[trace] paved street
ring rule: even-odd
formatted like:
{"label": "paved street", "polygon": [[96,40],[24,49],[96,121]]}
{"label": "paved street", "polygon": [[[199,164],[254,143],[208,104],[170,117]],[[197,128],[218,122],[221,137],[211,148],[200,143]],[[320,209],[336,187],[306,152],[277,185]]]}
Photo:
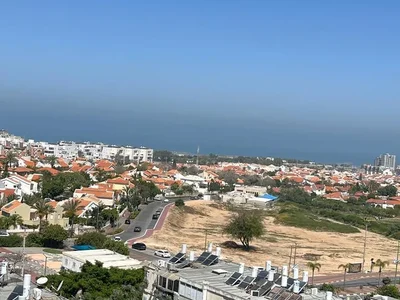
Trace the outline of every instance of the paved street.
{"label": "paved street", "polygon": [[[118,235],[124,241],[134,238],[140,237],[145,234],[146,229],[153,229],[155,224],[157,220],[152,220],[152,216],[159,208],[163,208],[167,203],[160,201],[155,201],[143,206],[141,211],[137,217],[133,220],[131,220],[131,223],[124,232]],[[134,227],[139,225],[142,229],[142,232],[134,232]]]}

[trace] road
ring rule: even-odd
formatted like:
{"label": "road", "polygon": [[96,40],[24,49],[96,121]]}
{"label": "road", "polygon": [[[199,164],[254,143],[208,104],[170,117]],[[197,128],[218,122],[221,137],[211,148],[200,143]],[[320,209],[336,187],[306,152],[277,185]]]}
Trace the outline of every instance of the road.
{"label": "road", "polygon": [[[141,237],[145,233],[146,229],[153,229],[157,221],[152,219],[153,214],[157,211],[157,209],[165,207],[167,203],[160,201],[155,201],[145,205],[141,206],[141,210],[137,217],[133,220],[131,220],[131,224],[127,227],[125,231],[119,235],[124,242],[130,239]],[[142,228],[142,232],[134,232],[134,227],[138,226]]]}

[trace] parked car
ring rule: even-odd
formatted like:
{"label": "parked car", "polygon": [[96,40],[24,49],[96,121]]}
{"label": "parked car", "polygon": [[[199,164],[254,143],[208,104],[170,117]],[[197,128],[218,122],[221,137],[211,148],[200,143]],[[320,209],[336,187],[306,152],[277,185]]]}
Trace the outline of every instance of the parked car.
{"label": "parked car", "polygon": [[125,224],[131,224],[130,219],[126,219],[125,222]]}
{"label": "parked car", "polygon": [[164,202],[169,202],[169,200],[168,199],[164,199]]}
{"label": "parked car", "polygon": [[134,228],[134,232],[141,232],[141,230],[142,230],[140,226],[137,226]]}
{"label": "parked car", "polygon": [[146,246],[144,243],[135,243],[133,244],[132,245],[132,249],[141,250],[141,251],[146,250],[147,247]]}
{"label": "parked car", "polygon": [[171,253],[170,255],[169,251],[165,250],[156,250],[154,254],[156,256],[167,258],[171,257]]}
{"label": "parked car", "polygon": [[117,236],[115,236],[114,239],[114,241],[121,241],[121,237]]}
{"label": "parked car", "polygon": [[152,218],[154,219],[158,219],[160,215],[161,214],[153,214]]}

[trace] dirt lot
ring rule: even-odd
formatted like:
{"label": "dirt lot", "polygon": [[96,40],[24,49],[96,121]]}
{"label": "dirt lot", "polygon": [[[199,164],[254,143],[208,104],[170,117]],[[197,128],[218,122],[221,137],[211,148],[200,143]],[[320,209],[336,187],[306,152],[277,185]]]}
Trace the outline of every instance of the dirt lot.
{"label": "dirt lot", "polygon": [[[246,252],[239,249],[229,249],[222,246],[222,258],[238,262],[243,262],[249,266],[264,266],[265,260],[271,260],[273,265],[288,265],[291,245],[297,244],[297,252],[296,261],[299,265],[300,269],[304,269],[307,261],[307,254],[320,255],[318,260],[322,266],[321,271],[316,276],[336,272],[343,272],[337,268],[341,264],[362,262],[364,238],[365,232],[350,234],[315,232],[294,227],[290,227],[274,224],[274,217],[266,217],[265,222],[267,233],[263,238],[252,243],[257,249],[250,252]],[[176,208],[172,208],[162,229],[146,240],[146,244],[152,248],[164,248],[174,252],[179,251],[182,243],[187,243],[188,251],[193,250],[198,256],[205,247],[206,229],[207,229],[207,242],[213,242],[215,246],[220,246],[224,242],[232,239],[222,233],[222,227],[228,222],[231,212],[225,210],[221,207],[211,202],[199,200],[186,203],[185,212]],[[386,270],[394,270],[393,260],[396,256],[397,242],[376,234],[368,232],[367,238],[366,265],[368,269],[371,258],[391,261]]]}

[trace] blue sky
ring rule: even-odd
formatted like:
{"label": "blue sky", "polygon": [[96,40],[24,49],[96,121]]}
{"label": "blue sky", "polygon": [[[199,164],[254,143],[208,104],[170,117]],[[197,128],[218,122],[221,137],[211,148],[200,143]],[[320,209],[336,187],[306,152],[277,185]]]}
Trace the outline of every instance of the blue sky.
{"label": "blue sky", "polygon": [[400,38],[398,32],[400,25],[400,1],[289,1],[232,0],[166,1],[0,1],[0,102],[3,112],[0,122],[2,127],[21,135],[38,139],[58,140],[62,139],[97,140],[113,143],[143,145],[174,150],[195,151],[199,143],[203,153],[266,155],[314,159],[322,161],[361,162],[370,161],[381,152],[396,153],[400,145],[398,134],[399,120]]}

